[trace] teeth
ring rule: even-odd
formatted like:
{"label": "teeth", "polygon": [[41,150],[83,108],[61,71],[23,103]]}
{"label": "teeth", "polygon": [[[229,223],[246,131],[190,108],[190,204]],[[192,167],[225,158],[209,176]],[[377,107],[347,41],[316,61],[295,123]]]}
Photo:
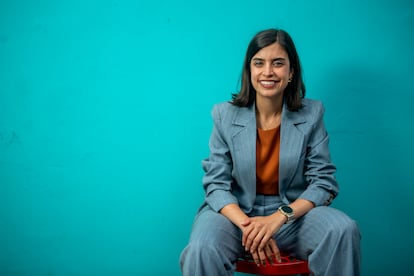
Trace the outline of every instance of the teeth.
{"label": "teeth", "polygon": [[276,82],[272,81],[262,81],[260,82],[264,85],[272,85]]}

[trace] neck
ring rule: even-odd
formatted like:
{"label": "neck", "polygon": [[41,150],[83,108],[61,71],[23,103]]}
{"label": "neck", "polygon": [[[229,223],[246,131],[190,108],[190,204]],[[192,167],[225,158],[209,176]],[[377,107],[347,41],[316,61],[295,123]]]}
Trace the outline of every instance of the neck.
{"label": "neck", "polygon": [[256,112],[263,118],[268,118],[280,115],[282,111],[283,103],[283,98],[273,99],[268,99],[256,98]]}
{"label": "neck", "polygon": [[256,120],[258,128],[266,130],[275,128],[279,126],[281,121],[281,116],[283,104],[282,100],[278,101],[267,99],[266,100],[260,99],[260,100],[256,98]]}

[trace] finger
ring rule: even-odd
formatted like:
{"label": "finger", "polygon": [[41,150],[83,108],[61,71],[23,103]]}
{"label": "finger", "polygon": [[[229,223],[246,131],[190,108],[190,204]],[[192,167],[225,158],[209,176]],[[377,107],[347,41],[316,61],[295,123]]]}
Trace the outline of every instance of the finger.
{"label": "finger", "polygon": [[272,236],[271,235],[270,233],[266,232],[265,232],[263,237],[261,239],[260,244],[259,242],[257,250],[264,250]]}
{"label": "finger", "polygon": [[274,264],[276,261],[276,259],[273,252],[272,247],[270,243],[268,243],[265,247],[264,251],[267,258],[268,259],[269,263]]}
{"label": "finger", "polygon": [[248,227],[243,231],[242,240],[242,245],[246,247],[247,249],[246,243],[247,245],[247,240],[250,234],[253,229],[252,227]]}
{"label": "finger", "polygon": [[261,265],[265,266],[267,262],[267,258],[265,252],[266,251],[260,250],[262,251],[257,251],[258,253],[259,258],[260,262]]}
{"label": "finger", "polygon": [[254,253],[251,253],[253,259],[257,266],[260,266],[260,261],[259,256],[257,252],[252,252]]}
{"label": "finger", "polygon": [[272,240],[269,240],[269,244],[273,253],[274,257],[275,257],[276,261],[280,263],[281,261],[281,257],[279,248],[278,248],[275,240],[274,239],[270,239]]}
{"label": "finger", "polygon": [[[259,251],[259,245],[263,242],[263,238],[265,234],[263,230],[259,232],[258,232],[253,241],[250,247],[250,251]],[[260,249],[260,251],[263,251],[263,245]],[[263,243],[266,244],[266,241]]]}
{"label": "finger", "polygon": [[254,243],[255,238],[257,237],[258,231],[257,229],[252,229],[252,231],[247,235],[246,240],[245,247],[246,251],[248,251],[253,252],[257,250],[252,250],[252,246]]}

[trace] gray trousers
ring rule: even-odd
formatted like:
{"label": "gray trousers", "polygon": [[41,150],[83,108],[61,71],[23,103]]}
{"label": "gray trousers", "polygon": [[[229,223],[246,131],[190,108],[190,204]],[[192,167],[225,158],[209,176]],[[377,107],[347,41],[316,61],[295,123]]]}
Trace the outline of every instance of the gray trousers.
{"label": "gray trousers", "polygon": [[[285,224],[274,237],[281,252],[299,258],[308,260],[310,269],[315,276],[359,276],[361,256],[360,251],[360,233],[356,222],[340,211],[331,207],[315,207],[304,216],[289,224]],[[244,254],[244,249],[241,244],[241,231],[225,217],[206,206],[196,216],[189,243],[182,252],[180,258],[180,264],[183,276],[208,276],[233,275],[235,270],[235,261]],[[263,216],[273,214],[282,203],[278,196],[268,196],[258,195],[252,212],[248,216]]]}

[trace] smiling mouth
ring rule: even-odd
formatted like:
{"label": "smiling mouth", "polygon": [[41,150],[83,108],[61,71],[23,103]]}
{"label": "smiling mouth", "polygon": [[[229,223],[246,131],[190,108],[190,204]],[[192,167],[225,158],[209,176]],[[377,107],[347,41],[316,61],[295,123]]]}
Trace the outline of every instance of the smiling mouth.
{"label": "smiling mouth", "polygon": [[265,80],[267,81],[260,81],[260,84],[265,88],[272,88],[276,85],[277,81],[269,80]]}

